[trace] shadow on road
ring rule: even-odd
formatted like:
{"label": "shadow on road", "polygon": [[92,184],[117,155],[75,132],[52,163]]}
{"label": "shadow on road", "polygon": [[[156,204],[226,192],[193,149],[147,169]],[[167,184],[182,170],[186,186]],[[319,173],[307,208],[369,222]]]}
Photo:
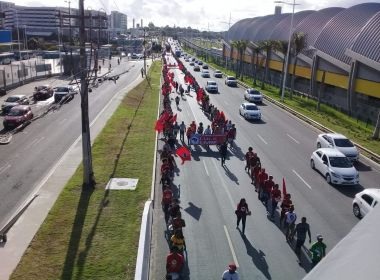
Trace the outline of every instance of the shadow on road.
{"label": "shadow on road", "polygon": [[357,161],[354,165],[357,170],[361,172],[372,171],[372,167],[363,163],[364,162]]}
{"label": "shadow on road", "polygon": [[268,265],[265,259],[265,254],[262,250],[257,251],[253,246],[251,243],[243,233],[239,230],[240,234],[244,242],[247,252],[247,253],[252,259],[253,264],[263,273],[267,280],[268,279],[272,279],[272,278],[268,270]]}
{"label": "shadow on road", "polygon": [[245,159],[245,155],[242,151],[240,147],[236,145],[236,144],[235,142],[232,148],[230,146],[230,149],[231,153],[239,159],[239,160],[244,161]]}
{"label": "shadow on road", "polygon": [[202,213],[202,208],[200,208],[195,205],[191,202],[188,202],[189,206],[183,210],[186,212],[191,216],[198,221],[199,221],[200,217]]}
{"label": "shadow on road", "polygon": [[239,184],[238,178],[234,175],[235,174],[231,172],[227,166],[228,165],[223,165],[223,169],[224,169],[226,174],[228,178],[232,180],[236,185],[240,185]]}
{"label": "shadow on road", "polygon": [[353,186],[347,186],[343,185],[343,186],[334,185],[335,189],[346,196],[352,198],[354,198],[356,194],[364,190],[364,188],[360,183],[359,185]]}

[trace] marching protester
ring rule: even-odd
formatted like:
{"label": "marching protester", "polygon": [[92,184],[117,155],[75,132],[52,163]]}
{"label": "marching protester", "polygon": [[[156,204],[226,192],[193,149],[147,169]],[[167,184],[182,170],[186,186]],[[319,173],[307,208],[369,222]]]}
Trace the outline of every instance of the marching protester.
{"label": "marching protester", "polygon": [[306,234],[308,234],[309,239],[309,243],[311,243],[311,238],[310,227],[308,223],[306,221],[306,217],[302,217],[301,222],[296,225],[295,229],[291,235],[291,237],[292,241],[294,237],[296,234],[297,238],[295,249],[295,253],[296,253],[298,257],[300,257],[301,249],[301,248],[304,244],[306,239]]}
{"label": "marching protester", "polygon": [[239,275],[237,271],[237,267],[234,263],[230,263],[227,270],[223,272],[222,276],[222,280],[239,280]]}
{"label": "marching protester", "polygon": [[293,232],[295,225],[295,224],[297,217],[296,213],[294,213],[294,207],[292,204],[287,212],[285,214],[285,224],[286,234],[285,232],[286,239],[288,242],[292,241],[292,237],[291,233]]}
{"label": "marching protester", "polygon": [[283,221],[285,218],[285,213],[289,211],[290,208],[293,203],[291,199],[291,195],[288,193],[287,193],[284,198],[282,202],[280,208],[281,206],[280,223],[280,228],[284,227],[283,226]]}
{"label": "marching protester", "polygon": [[179,127],[178,122],[175,122],[174,126],[173,124],[173,133],[175,140],[177,137],[178,133],[180,130],[180,125]]}
{"label": "marching protester", "polygon": [[245,154],[245,158],[246,162],[245,171],[251,172],[250,171],[250,160],[254,153],[253,152],[253,148],[251,147],[249,147],[247,153]]}
{"label": "marching protester", "polygon": [[249,210],[248,205],[246,202],[245,198],[242,198],[239,203],[238,202],[237,208],[235,211],[235,213],[237,217],[237,225],[236,227],[238,230],[239,226],[241,220],[242,222],[242,232],[244,235],[245,231],[246,221],[246,217],[247,215],[251,215],[251,213]]}
{"label": "marching protester", "polygon": [[277,184],[275,184],[272,191],[271,192],[271,212],[270,217],[273,221],[274,217],[274,215],[277,208],[278,203],[281,201],[281,191],[279,189],[279,185]]}
{"label": "marching protester", "polygon": [[314,266],[319,263],[321,259],[325,257],[326,253],[326,245],[323,241],[323,238],[321,234],[318,234],[317,237],[317,242],[316,242],[311,246],[310,251],[312,254],[312,260],[313,266]]}
{"label": "marching protester", "polygon": [[226,140],[220,147],[219,150],[221,157],[221,165],[224,166],[225,164],[225,162],[227,154],[228,149]]}

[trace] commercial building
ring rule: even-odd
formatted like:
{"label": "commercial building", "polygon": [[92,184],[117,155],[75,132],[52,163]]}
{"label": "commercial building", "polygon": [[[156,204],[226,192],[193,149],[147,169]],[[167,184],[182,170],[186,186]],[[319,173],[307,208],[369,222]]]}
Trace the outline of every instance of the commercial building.
{"label": "commercial building", "polygon": [[111,11],[111,13],[109,16],[109,27],[111,35],[112,36],[116,36],[122,34],[126,34],[127,32],[127,15],[124,14],[117,11]]}

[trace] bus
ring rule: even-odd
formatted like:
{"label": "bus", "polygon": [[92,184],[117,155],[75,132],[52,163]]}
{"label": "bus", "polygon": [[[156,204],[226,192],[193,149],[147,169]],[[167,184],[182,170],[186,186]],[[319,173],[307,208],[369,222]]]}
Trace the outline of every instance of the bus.
{"label": "bus", "polygon": [[9,64],[13,61],[15,61],[15,54],[11,52],[4,52],[0,53],[0,63],[1,65],[5,65]]}
{"label": "bus", "polygon": [[35,57],[35,55],[34,51],[30,50],[24,50],[20,51],[16,50],[14,52],[15,59],[18,60],[25,60]]}

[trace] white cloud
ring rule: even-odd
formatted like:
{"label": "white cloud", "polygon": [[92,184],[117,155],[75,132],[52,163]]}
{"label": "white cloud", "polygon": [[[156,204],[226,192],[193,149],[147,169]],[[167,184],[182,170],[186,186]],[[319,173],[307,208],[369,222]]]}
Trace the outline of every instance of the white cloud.
{"label": "white cloud", "polygon": [[[233,1],[219,0],[119,0],[85,0],[85,7],[90,7],[94,10],[102,8],[109,12],[112,10],[117,10],[128,15],[128,26],[132,26],[132,19],[135,18],[136,23],[140,23],[142,17],[145,26],[151,21],[157,26],[180,26],[185,27],[189,26],[203,30],[211,29],[216,31],[227,30],[229,19],[231,13],[231,24],[245,18],[267,15],[273,13],[275,4],[274,1],[260,0],[235,0]],[[313,9],[316,10],[334,6],[337,7],[349,7],[360,3],[369,2],[376,2],[380,3],[380,0],[365,1],[359,0],[337,0],[333,1],[323,0],[298,0],[295,2],[301,4],[296,7],[296,11]],[[47,2],[36,0],[18,0],[14,1],[17,5],[36,6],[68,6],[63,0],[51,0]],[[283,12],[291,12],[291,5],[283,5]],[[71,7],[78,8],[78,0],[71,0]],[[289,0],[286,2],[293,2]]]}

